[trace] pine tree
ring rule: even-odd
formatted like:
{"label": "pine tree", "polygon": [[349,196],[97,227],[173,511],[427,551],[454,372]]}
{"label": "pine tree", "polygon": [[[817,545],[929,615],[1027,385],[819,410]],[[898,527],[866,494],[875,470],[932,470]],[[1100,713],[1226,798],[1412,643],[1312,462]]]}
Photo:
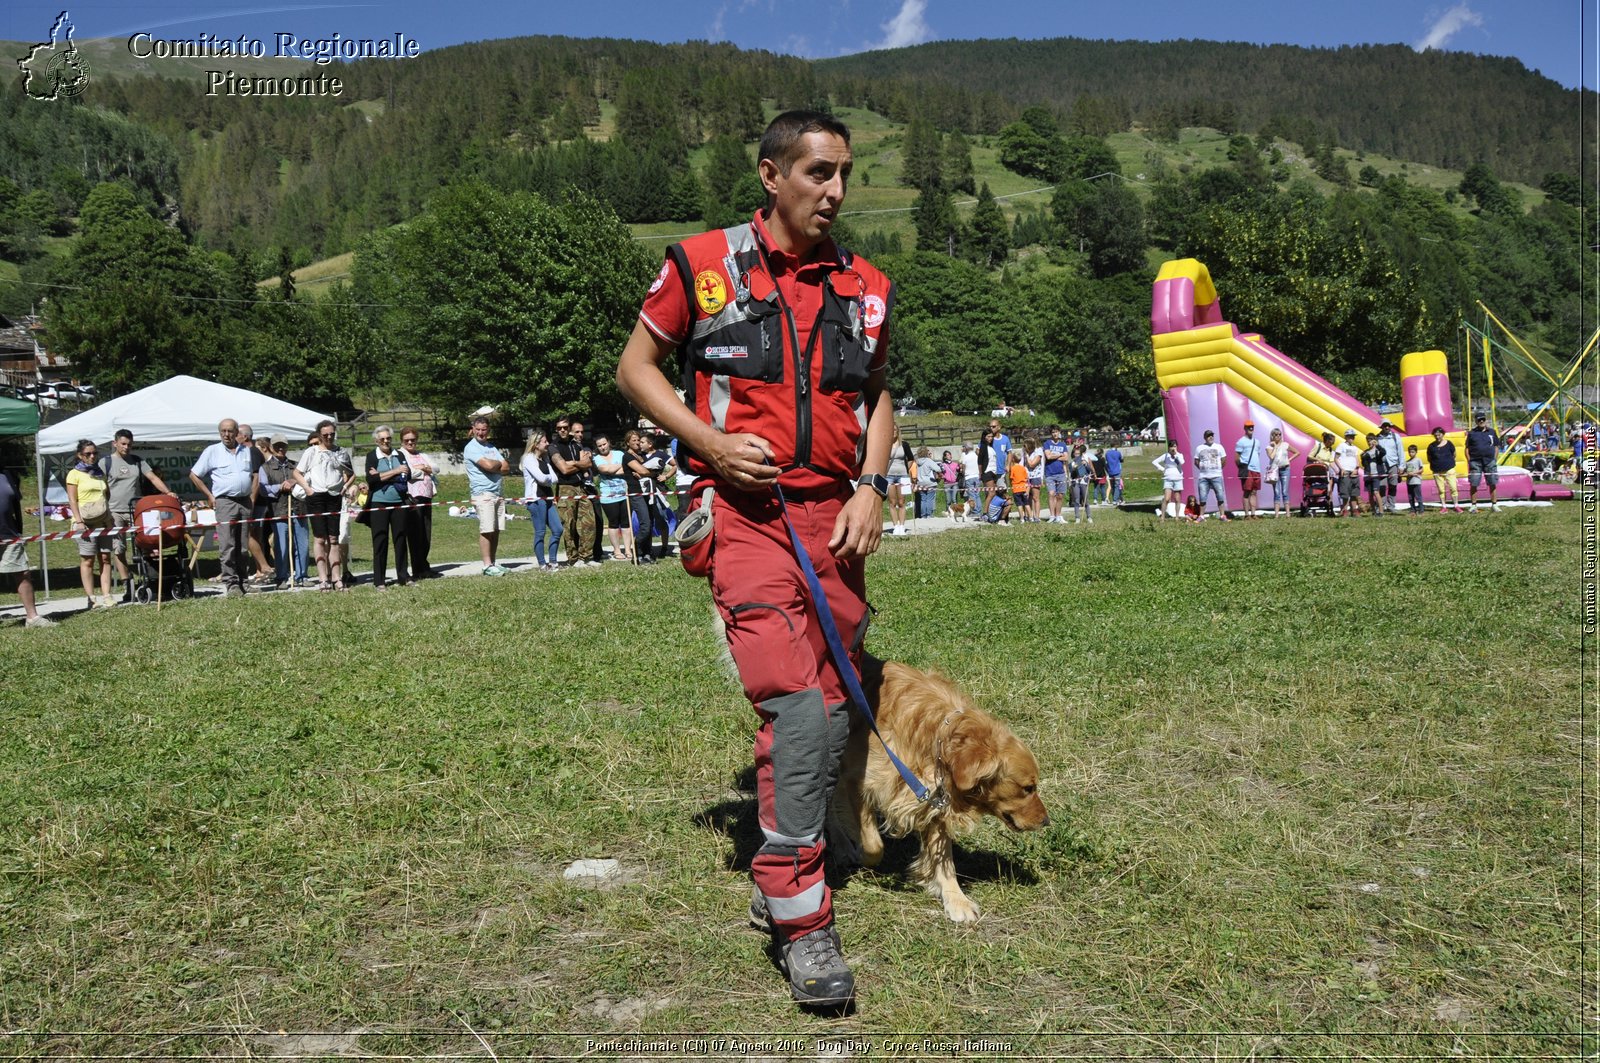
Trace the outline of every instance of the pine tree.
{"label": "pine tree", "polygon": [[295,293],[295,283],[293,275],[293,264],[290,251],[286,246],[279,249],[277,268],[280,281],[280,298],[286,302],[293,301]]}
{"label": "pine tree", "polygon": [[1335,153],[1334,145],[1330,142],[1322,145],[1316,157],[1316,172],[1318,176],[1342,188],[1350,188],[1353,184],[1347,166]]}
{"label": "pine tree", "polygon": [[942,183],[943,146],[940,134],[928,120],[919,117],[912,119],[904,135],[904,150],[900,180],[903,185],[920,189]]}
{"label": "pine tree", "polygon": [[575,101],[568,97],[552,118],[549,136],[550,140],[556,142],[573,141],[582,137],[584,126],[582,116]]}
{"label": "pine tree", "polygon": [[916,250],[933,251],[954,257],[958,232],[957,220],[949,194],[934,184],[922,189],[912,206],[912,219],[917,232]]}
{"label": "pine tree", "polygon": [[970,260],[991,269],[1003,263],[1010,251],[1010,235],[1004,215],[990,190],[986,181],[978,194],[977,203],[970,221],[965,229],[964,251]]}
{"label": "pine tree", "polygon": [[958,130],[949,134],[945,140],[943,156],[943,179],[946,188],[953,192],[975,193],[976,187],[975,176],[970,144],[962,133]]}

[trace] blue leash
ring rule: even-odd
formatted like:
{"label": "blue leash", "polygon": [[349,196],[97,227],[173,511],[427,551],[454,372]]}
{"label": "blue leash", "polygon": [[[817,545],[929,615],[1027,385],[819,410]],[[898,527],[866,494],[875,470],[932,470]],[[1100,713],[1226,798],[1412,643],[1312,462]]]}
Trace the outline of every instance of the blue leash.
{"label": "blue leash", "polygon": [[780,487],[774,482],[773,489],[779,502],[783,520],[801,569],[805,577],[818,619],[834,662],[858,711],[864,716],[882,745],[886,754],[920,803],[935,796],[896,755],[884,740],[860,683],[859,675],[843,643],[825,593],[806,550],[789,518],[786,501]]}

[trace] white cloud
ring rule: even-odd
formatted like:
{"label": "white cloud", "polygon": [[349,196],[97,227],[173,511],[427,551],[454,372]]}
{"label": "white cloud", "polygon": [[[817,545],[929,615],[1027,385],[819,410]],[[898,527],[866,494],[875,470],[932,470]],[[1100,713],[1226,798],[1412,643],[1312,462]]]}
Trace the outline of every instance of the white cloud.
{"label": "white cloud", "polygon": [[893,18],[882,25],[885,35],[882,41],[872,46],[872,49],[889,49],[905,47],[922,43],[932,38],[932,32],[924,18],[928,0],[902,0],[901,7]]}
{"label": "white cloud", "polygon": [[708,30],[707,39],[714,42],[725,40],[725,21],[728,10],[728,3],[723,3],[718,9]]}
{"label": "white cloud", "polygon": [[1466,3],[1460,3],[1443,14],[1432,24],[1424,36],[1413,45],[1415,50],[1442,49],[1459,33],[1467,27],[1482,27],[1484,23],[1482,15],[1470,9]]}

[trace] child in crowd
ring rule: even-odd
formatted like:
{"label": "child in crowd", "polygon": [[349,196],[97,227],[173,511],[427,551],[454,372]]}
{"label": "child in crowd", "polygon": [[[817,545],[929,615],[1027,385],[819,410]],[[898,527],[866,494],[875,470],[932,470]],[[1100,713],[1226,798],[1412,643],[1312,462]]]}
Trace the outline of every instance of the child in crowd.
{"label": "child in crowd", "polygon": [[1074,524],[1085,518],[1089,524],[1093,523],[1092,512],[1089,507],[1089,494],[1093,471],[1092,461],[1088,458],[1085,445],[1080,443],[1074,446],[1068,461],[1069,495]]}
{"label": "child in crowd", "polygon": [[1401,471],[1406,480],[1409,508],[1412,514],[1425,513],[1422,500],[1422,477],[1423,465],[1416,445],[1409,445],[1407,459],[1402,466]]}
{"label": "child in crowd", "polygon": [[1028,471],[1022,451],[1013,450],[1010,454],[1010,464],[1008,473],[1013,505],[1021,515],[1023,523],[1028,521],[1030,492]]}
{"label": "child in crowd", "polygon": [[1203,507],[1195,495],[1189,495],[1185,503],[1181,519],[1193,523],[1198,523],[1204,519]]}
{"label": "child in crowd", "polygon": [[1369,502],[1373,516],[1384,516],[1383,500],[1388,468],[1387,458],[1379,444],[1375,433],[1367,433],[1366,440],[1369,446],[1361,454],[1361,464],[1365,479]]}

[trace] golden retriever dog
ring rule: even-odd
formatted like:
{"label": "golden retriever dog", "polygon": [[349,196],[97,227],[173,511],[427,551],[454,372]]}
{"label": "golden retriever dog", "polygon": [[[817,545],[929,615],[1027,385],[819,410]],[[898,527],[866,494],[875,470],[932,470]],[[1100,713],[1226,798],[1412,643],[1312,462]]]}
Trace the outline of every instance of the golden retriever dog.
{"label": "golden retriever dog", "polygon": [[831,810],[831,838],[847,861],[854,846],[865,866],[876,866],[884,852],[878,816],[891,836],[917,832],[922,843],[911,872],[941,903],[949,919],[956,922],[976,921],[980,911],[957,884],[953,859],[953,836],[972,829],[984,815],[992,815],[1017,832],[1048,826],[1049,815],[1037,791],[1038,767],[1034,755],[1005,725],[975,705],[967,694],[943,675],[863,656],[862,680],[884,739],[917,778],[940,794],[935,799],[920,803],[894,767],[863,717],[853,712],[851,732]]}

